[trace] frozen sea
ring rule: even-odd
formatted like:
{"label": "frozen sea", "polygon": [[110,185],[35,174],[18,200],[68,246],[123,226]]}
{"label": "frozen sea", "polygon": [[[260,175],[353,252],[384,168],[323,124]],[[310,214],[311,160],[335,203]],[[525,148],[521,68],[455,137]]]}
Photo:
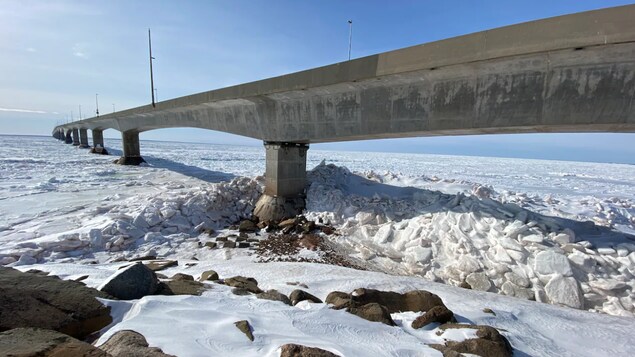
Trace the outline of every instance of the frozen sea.
{"label": "frozen sea", "polygon": [[[236,275],[255,277],[262,289],[275,289],[287,295],[297,287],[286,282],[305,283],[307,291],[323,299],[333,290],[349,292],[361,287],[402,292],[421,288],[439,295],[461,323],[492,325],[504,333],[518,356],[631,356],[634,348],[635,306],[635,165],[474,157],[309,150],[306,218],[332,222],[339,234],[327,238],[366,271],[321,264],[275,261],[263,264],[250,250],[200,248],[203,243],[216,239],[200,229],[214,228],[218,236],[238,233],[225,227],[250,214],[262,188],[264,148],[187,143],[141,141],[141,151],[148,164],[136,167],[114,165],[112,161],[121,154],[121,140],[105,139],[110,156],[96,155],[48,137],[0,136],[0,264],[23,270],[40,269],[70,280],[86,275],[85,284],[97,288],[131,258],[149,255],[178,260],[179,265],[161,272],[169,276],[180,272],[196,276],[212,268],[224,278]],[[143,333],[150,345],[179,356],[278,356],[282,343],[297,343],[323,348],[339,355],[440,356],[439,352],[425,345],[475,337],[466,331],[442,332],[436,325],[416,330],[409,327],[418,314],[407,312],[391,314],[397,327],[369,322],[322,304],[302,303],[294,307],[249,296],[234,296],[227,286],[209,283],[203,296],[151,296],[129,301],[102,301],[111,307],[114,323],[103,330],[97,345],[119,330],[130,329]],[[256,338],[252,343],[233,327],[233,321],[249,319]],[[467,281],[472,290],[455,287]],[[482,312],[486,307],[497,315]]]}

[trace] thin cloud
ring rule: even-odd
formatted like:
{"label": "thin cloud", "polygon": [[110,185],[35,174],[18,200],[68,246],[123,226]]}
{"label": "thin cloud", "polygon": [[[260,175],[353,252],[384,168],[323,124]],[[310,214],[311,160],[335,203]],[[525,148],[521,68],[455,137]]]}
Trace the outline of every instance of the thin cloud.
{"label": "thin cloud", "polygon": [[0,111],[7,112],[15,112],[26,113],[43,114],[47,114],[49,113],[45,111],[35,110],[24,109],[6,108],[1,108],[0,106]]}
{"label": "thin cloud", "polygon": [[37,52],[37,49],[33,48],[34,47],[30,47],[26,49],[27,52],[31,52],[32,53]]}

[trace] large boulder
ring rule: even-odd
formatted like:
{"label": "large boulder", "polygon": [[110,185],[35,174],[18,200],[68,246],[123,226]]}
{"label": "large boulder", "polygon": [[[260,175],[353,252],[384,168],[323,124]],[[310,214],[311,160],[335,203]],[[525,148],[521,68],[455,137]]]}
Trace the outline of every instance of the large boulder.
{"label": "large boulder", "polygon": [[34,327],[55,330],[79,339],[83,339],[90,334],[103,328],[111,323],[110,308],[101,304],[95,297],[110,298],[108,294],[87,287],[79,282],[62,280],[56,277],[25,273],[9,268],[0,267],[0,332],[20,327]]}
{"label": "large boulder", "polygon": [[358,316],[369,321],[380,322],[390,326],[396,326],[396,324],[391,317],[390,313],[386,307],[377,303],[371,303],[358,307],[350,307],[345,310],[350,313]]}
{"label": "large boulder", "polygon": [[444,330],[455,328],[467,328],[476,329],[477,338],[467,339],[459,342],[455,341],[449,341],[442,345],[438,344],[430,346],[442,352],[444,356],[449,355],[453,355],[452,352],[456,353],[492,357],[512,357],[513,351],[507,339],[503,336],[494,328],[489,326],[477,325],[445,324],[440,327]]}
{"label": "large boulder", "polygon": [[256,279],[248,277],[237,276],[225,279],[223,283],[229,286],[243,289],[256,294],[262,293],[262,290],[258,287],[258,283]]}
{"label": "large boulder", "polygon": [[318,298],[311,294],[305,291],[299,289],[295,289],[289,296],[289,299],[294,306],[300,302],[306,300],[310,301],[314,303],[322,303],[322,301]]}
{"label": "large boulder", "polygon": [[406,311],[415,311],[413,312],[427,311],[436,306],[444,306],[443,302],[439,296],[424,290],[414,290],[402,294],[390,291],[382,291],[371,289],[360,288],[355,290],[351,295],[351,300],[356,307],[370,303],[377,303],[386,307],[390,313]]}
{"label": "large boulder", "polygon": [[453,312],[448,309],[444,306],[435,306],[414,320],[411,325],[413,329],[418,329],[427,325],[434,322],[442,324],[455,321]]}
{"label": "large boulder", "polygon": [[554,275],[550,281],[545,285],[545,292],[551,303],[563,305],[578,309],[583,308],[584,302],[583,296],[577,281],[572,277],[564,277],[561,275]]}
{"label": "large boulder", "polygon": [[109,354],[91,345],[59,332],[51,330],[36,328],[18,328],[0,333],[0,356],[36,356],[59,357],[110,357]]}
{"label": "large boulder", "polygon": [[332,305],[334,309],[340,309],[351,306],[351,296],[350,294],[338,291],[333,291],[327,295],[325,302],[328,304]]}
{"label": "large boulder", "polygon": [[338,357],[338,355],[325,350],[313,347],[309,347],[301,345],[293,344],[286,344],[281,346],[280,350],[280,357]]}
{"label": "large boulder", "polygon": [[256,297],[259,299],[263,299],[282,302],[288,305],[291,305],[291,302],[287,296],[281,293],[274,289],[272,289],[265,292],[257,294]]}
{"label": "large boulder", "polygon": [[150,347],[143,335],[131,330],[122,330],[113,335],[103,344],[99,348],[108,353],[114,357],[175,357],[172,355],[166,354],[160,349],[156,347]]}
{"label": "large boulder", "polygon": [[159,282],[155,272],[142,263],[138,262],[119,270],[100,285],[97,290],[105,292],[119,299],[128,300],[135,299],[139,299],[147,295],[151,295],[155,293],[159,285]]}

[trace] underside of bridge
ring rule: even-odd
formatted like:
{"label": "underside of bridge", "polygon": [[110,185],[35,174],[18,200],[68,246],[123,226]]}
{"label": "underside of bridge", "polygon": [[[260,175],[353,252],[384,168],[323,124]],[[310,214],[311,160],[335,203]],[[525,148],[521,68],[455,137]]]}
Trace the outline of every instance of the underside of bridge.
{"label": "underside of bridge", "polygon": [[87,146],[87,128],[93,131],[93,148],[103,147],[103,130],[113,128],[122,132],[123,154],[118,163],[137,165],[143,162],[139,142],[139,132],[161,128],[188,127],[211,129],[264,140],[266,150],[266,191],[256,207],[255,214],[264,219],[276,219],[297,214],[304,206],[304,188],[306,180],[306,152],[310,143],[402,137],[543,132],[635,132],[635,4],[525,23],[416,46],[264,80],[192,95],[84,120],[58,127],[68,143],[69,134],[64,135],[62,130],[72,130],[73,144]]}

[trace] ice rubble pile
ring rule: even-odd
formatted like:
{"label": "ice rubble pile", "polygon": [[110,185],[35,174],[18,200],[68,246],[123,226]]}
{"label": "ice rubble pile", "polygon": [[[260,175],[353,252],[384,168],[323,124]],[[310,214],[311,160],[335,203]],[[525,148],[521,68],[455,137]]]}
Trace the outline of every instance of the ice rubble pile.
{"label": "ice rubble pile", "polygon": [[472,289],[498,293],[577,308],[600,310],[613,315],[632,315],[634,311],[635,292],[635,244],[629,243],[626,236],[595,225],[591,222],[578,222],[537,214],[510,203],[503,203],[491,199],[461,194],[451,195],[425,190],[387,186],[353,174],[345,168],[329,165],[319,165],[309,175],[311,185],[308,191],[307,217],[329,221],[340,226],[341,235],[337,240],[373,267],[391,273],[423,276],[431,280],[440,281],[455,285],[469,284]]}
{"label": "ice rubble pile", "polygon": [[138,195],[114,205],[103,205],[94,210],[91,215],[102,220],[91,228],[84,226],[76,231],[39,237],[35,237],[4,247],[0,253],[0,265],[15,263],[18,265],[49,261],[61,261],[67,258],[90,258],[94,252],[105,251],[116,252],[129,250],[129,254],[139,253],[138,249],[141,245],[154,253],[159,252],[163,255],[174,253],[174,248],[192,236],[198,236],[202,230],[223,228],[243,218],[251,216],[256,201],[260,196],[262,189],[258,179],[236,178],[231,181],[183,190],[177,193],[173,189],[169,194],[161,193],[154,193],[150,195]]}

